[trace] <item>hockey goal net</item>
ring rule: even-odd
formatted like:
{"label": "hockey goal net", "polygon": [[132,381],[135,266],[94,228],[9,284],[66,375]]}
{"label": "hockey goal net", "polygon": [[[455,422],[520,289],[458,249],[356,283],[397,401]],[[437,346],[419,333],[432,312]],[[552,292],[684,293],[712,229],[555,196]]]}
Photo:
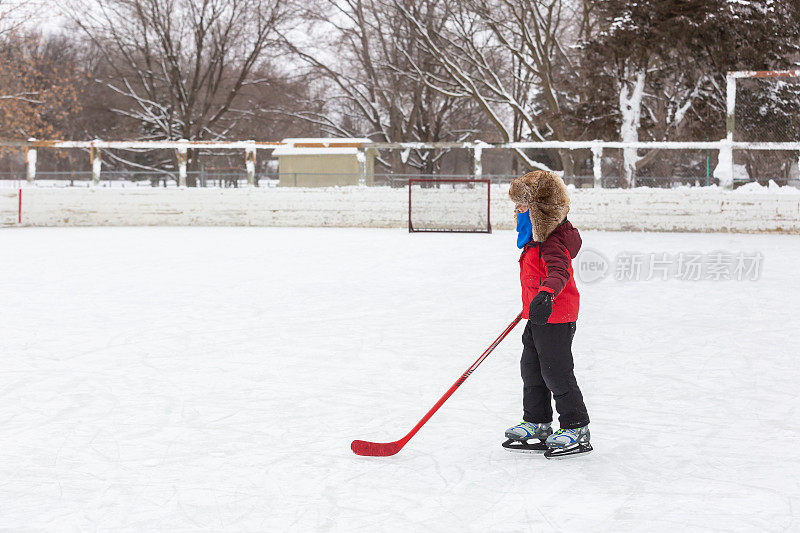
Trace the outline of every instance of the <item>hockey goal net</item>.
{"label": "hockey goal net", "polygon": [[491,233],[490,212],[490,193],[491,183],[490,179],[414,178],[408,181],[408,232]]}

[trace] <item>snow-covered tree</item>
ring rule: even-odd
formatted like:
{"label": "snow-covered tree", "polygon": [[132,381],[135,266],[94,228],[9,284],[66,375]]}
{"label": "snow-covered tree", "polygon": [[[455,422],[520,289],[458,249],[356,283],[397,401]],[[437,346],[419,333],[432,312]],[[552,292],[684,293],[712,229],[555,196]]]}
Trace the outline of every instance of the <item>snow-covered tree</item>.
{"label": "snow-covered tree", "polygon": [[[717,117],[725,115],[726,99],[723,77],[725,72],[737,70],[781,70],[798,67],[800,59],[800,3],[775,0],[718,0],[718,7],[708,19],[703,31],[709,35],[702,47],[708,58],[709,71],[715,74],[715,85],[707,100],[708,108],[714,111],[714,123],[725,124]],[[800,139],[800,78],[781,80],[738,80],[737,92],[735,139],[745,141],[784,141]],[[770,179],[788,179],[789,168],[796,160],[795,154],[788,152],[737,151],[733,154],[738,163],[746,165],[750,177],[765,183]]]}
{"label": "snow-covered tree", "polygon": [[[442,68],[442,75],[431,75],[418,68],[417,73],[428,85],[443,94],[472,99],[494,127],[501,141],[538,140],[566,140],[574,137],[574,126],[567,122],[567,111],[574,96],[564,92],[565,80],[574,74],[570,46],[585,22],[580,4],[563,0],[494,0],[440,1],[436,8],[447,16],[448,23],[438,31],[432,31],[421,23],[418,10],[394,1],[414,31],[415,36]],[[568,150],[558,153],[561,167],[568,176],[575,174],[573,156]],[[550,167],[522,150],[515,153],[528,169]]]}
{"label": "snow-covered tree", "polygon": [[[606,116],[607,120],[600,126],[607,135],[609,122],[615,124],[622,141],[653,140],[681,140],[724,137],[725,77],[727,70],[787,67],[797,43],[798,4],[766,0],[642,0],[635,2],[619,0],[585,0],[594,5],[599,18],[599,30],[585,39],[581,46],[587,59],[584,70],[587,82],[602,89],[594,103],[582,110],[586,117]],[[623,186],[635,185],[636,172],[659,158],[659,150],[641,154],[632,148],[623,151]],[[610,100],[617,103],[616,110],[609,106]],[[615,87],[615,94],[608,94],[609,87]]]}
{"label": "snow-covered tree", "polygon": [[[616,95],[617,105],[615,115],[620,140],[624,142],[636,142],[640,140],[643,119],[651,123],[647,137],[662,139],[679,129],[700,88],[690,79],[688,85],[681,72],[668,67],[676,61],[680,61],[683,54],[681,28],[700,14],[698,2],[676,0],[630,2],[619,0],[596,0],[595,5],[600,19],[600,29],[582,45],[591,60],[587,62],[589,70],[589,80],[605,77],[611,78]],[[644,164],[635,148],[627,148],[623,150],[622,171],[622,186],[634,186],[637,167]],[[654,79],[665,75],[675,78],[671,83],[660,83],[660,93],[651,91]],[[614,96],[604,95],[608,100]]]}

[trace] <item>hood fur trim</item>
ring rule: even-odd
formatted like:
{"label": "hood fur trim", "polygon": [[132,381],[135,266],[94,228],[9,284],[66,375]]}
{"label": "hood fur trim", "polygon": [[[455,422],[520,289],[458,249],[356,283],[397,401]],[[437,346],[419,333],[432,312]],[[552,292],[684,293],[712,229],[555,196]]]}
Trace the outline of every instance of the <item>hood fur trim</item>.
{"label": "hood fur trim", "polygon": [[512,181],[509,190],[509,197],[517,204],[527,206],[533,229],[533,240],[537,242],[544,242],[555,229],[566,217],[569,211],[570,200],[566,186],[561,178],[553,172],[539,170],[528,173]]}

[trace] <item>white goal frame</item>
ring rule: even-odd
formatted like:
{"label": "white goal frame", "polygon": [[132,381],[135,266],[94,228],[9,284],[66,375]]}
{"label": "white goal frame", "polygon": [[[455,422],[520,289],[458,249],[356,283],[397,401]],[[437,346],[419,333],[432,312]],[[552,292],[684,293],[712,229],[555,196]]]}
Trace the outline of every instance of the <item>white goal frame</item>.
{"label": "white goal frame", "polygon": [[774,70],[772,71],[733,71],[728,73],[726,79],[726,123],[727,141],[733,142],[735,126],[736,91],[737,80],[742,79],[788,78],[797,78],[800,82],[800,70]]}

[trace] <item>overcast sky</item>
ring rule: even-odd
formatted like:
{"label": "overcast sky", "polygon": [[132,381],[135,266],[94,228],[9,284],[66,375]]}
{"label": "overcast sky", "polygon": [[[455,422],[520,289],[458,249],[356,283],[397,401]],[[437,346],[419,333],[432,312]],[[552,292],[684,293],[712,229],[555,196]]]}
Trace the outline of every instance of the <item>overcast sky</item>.
{"label": "overcast sky", "polygon": [[58,0],[0,0],[0,11],[3,15],[4,21],[7,25],[15,25],[25,20],[25,26],[45,32],[56,32],[60,30],[64,27],[66,19],[62,16]]}

